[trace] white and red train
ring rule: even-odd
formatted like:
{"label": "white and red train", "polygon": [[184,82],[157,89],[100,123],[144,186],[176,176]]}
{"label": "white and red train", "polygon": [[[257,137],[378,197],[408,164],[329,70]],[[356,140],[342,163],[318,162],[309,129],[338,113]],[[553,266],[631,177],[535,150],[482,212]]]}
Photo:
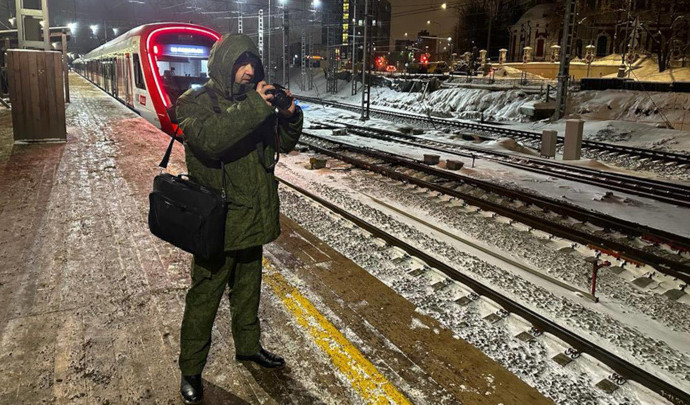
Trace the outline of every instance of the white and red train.
{"label": "white and red train", "polygon": [[97,48],[72,63],[74,70],[128,106],[150,122],[169,134],[174,134],[175,127],[168,115],[167,110],[175,105],[177,98],[189,88],[205,83],[208,79],[207,62],[212,45],[220,39],[220,35],[213,30],[197,25],[181,23],[157,23],[140,26]]}

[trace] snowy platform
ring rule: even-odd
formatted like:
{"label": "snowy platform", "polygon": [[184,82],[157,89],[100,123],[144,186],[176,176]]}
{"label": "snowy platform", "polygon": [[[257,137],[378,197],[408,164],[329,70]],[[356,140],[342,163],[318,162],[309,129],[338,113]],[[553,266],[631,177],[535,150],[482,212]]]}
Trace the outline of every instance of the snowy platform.
{"label": "snowy platform", "polygon": [[[189,280],[190,256],[153,237],[147,230],[148,192],[169,138],[83,79],[72,74],[72,102],[67,111],[68,136],[65,144],[13,145],[8,111],[0,111],[0,256],[4,265],[0,270],[0,403],[179,403],[177,359],[179,327]],[[289,367],[281,372],[269,372],[234,362],[227,298],[222,302],[214,331],[214,342],[205,374],[207,403],[257,404],[262,403],[329,404],[382,402],[401,403],[549,403],[543,396],[433,319],[417,312],[415,306],[365,271],[325,245],[289,219],[283,218],[284,233],[278,241],[267,246],[261,313],[264,346],[285,356]],[[183,149],[176,144],[170,166],[171,172],[184,172]]]}

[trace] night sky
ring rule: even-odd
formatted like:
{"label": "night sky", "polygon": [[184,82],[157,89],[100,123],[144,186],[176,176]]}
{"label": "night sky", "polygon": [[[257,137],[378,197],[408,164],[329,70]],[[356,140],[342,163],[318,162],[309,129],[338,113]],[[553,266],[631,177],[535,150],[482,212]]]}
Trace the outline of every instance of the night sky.
{"label": "night sky", "polygon": [[[144,23],[159,21],[192,21],[225,32],[231,30],[236,32],[237,11],[235,1],[217,0],[50,0],[51,25],[65,25],[76,20],[79,24],[70,47],[84,53],[105,40],[104,24],[108,26],[108,40],[114,36],[113,28],[118,28],[120,33]],[[451,35],[456,19],[456,10],[451,8],[442,11],[440,0],[390,0],[392,7],[391,36],[392,44],[397,39],[405,39],[405,31],[412,40],[420,30],[427,29],[431,35],[446,37]],[[308,21],[310,0],[287,0],[294,20]],[[1,29],[9,29],[8,18],[14,14],[14,7],[13,2],[0,2]],[[268,0],[259,1],[247,0],[243,14],[256,14],[260,6],[267,10]],[[92,35],[89,25],[99,24],[98,40]],[[293,41],[297,40],[299,24],[293,23]],[[252,21],[245,21],[247,32],[252,31]],[[272,0],[272,8],[276,7],[278,0]],[[431,20],[431,24],[426,24],[426,20]],[[409,15],[401,15],[401,13],[412,13]]]}
{"label": "night sky", "polygon": [[[392,7],[391,36],[393,41],[396,39],[404,39],[404,33],[407,32],[410,38],[416,37],[416,34],[423,29],[427,29],[431,35],[444,37],[451,36],[454,27],[457,19],[457,10],[450,8],[442,11],[441,6],[445,1],[433,0],[422,1],[418,0],[389,0]],[[402,13],[413,13],[415,14],[405,16],[399,15]],[[431,20],[431,24],[427,25],[426,20]]]}

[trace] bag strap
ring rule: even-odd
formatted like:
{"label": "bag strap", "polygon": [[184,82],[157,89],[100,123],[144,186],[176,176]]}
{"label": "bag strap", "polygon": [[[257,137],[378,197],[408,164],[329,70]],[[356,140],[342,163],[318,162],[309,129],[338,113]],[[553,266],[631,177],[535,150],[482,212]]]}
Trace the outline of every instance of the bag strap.
{"label": "bag strap", "polygon": [[168,146],[164,156],[162,160],[159,164],[158,166],[163,169],[166,169],[168,165],[172,150],[175,141],[179,132],[180,126],[178,125],[175,132],[171,137],[171,140]]}

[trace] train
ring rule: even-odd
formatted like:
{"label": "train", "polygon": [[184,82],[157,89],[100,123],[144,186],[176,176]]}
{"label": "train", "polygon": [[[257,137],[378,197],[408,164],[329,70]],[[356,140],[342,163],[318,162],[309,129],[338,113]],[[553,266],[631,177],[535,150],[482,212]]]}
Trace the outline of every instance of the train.
{"label": "train", "polygon": [[104,44],[72,62],[72,69],[111,95],[166,133],[173,135],[178,130],[169,113],[174,108],[178,97],[190,88],[203,85],[208,79],[207,61],[213,44],[221,39],[221,35],[213,30],[199,25],[183,23],[154,23],[137,27]]}

